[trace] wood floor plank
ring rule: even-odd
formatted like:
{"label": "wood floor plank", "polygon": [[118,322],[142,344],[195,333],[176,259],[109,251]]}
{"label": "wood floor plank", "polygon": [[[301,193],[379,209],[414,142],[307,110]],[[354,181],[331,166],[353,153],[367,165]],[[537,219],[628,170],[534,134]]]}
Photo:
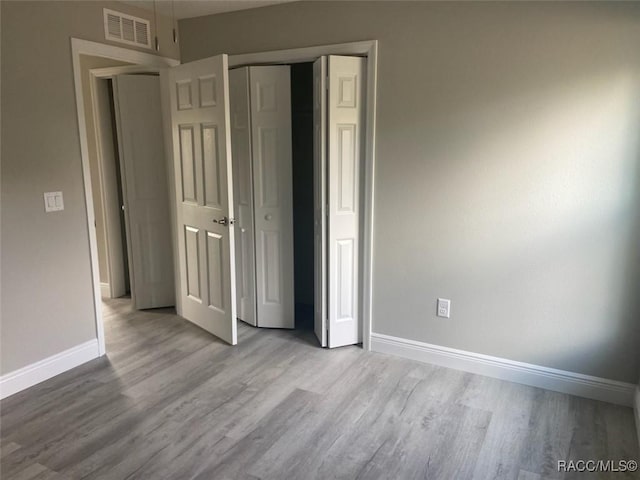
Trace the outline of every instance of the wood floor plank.
{"label": "wood floor plank", "polygon": [[44,466],[38,463],[34,463],[20,471],[15,473],[12,477],[13,480],[32,480],[44,472],[50,472],[50,470]]}
{"label": "wood floor plank", "polygon": [[[391,371],[374,376],[359,378],[355,375],[341,375],[335,382],[335,387],[326,392],[324,401],[314,406],[303,422],[294,426],[287,435],[274,443],[264,456],[252,465],[249,473],[265,478],[298,478],[303,477],[314,478],[314,472],[319,471],[323,456],[309,456],[305,450],[310,445],[329,454],[333,445],[340,439],[346,437],[352,432],[360,432],[360,438],[355,439],[356,444],[363,445],[368,442],[363,438],[361,424],[367,423],[372,427],[371,432],[375,437],[381,429],[374,424],[381,414],[377,410],[378,406],[391,404],[386,401],[395,395],[403,397],[407,395],[407,390],[401,391],[397,388],[398,380],[407,369],[402,367],[396,362],[391,362]],[[368,395],[366,385],[375,385],[377,381],[380,386],[379,394],[382,401],[378,402],[374,391],[374,395]],[[349,405],[354,405],[359,395],[363,398],[369,396],[368,400],[359,404],[359,415],[349,409]],[[376,360],[373,355],[369,360]],[[384,425],[383,420],[377,425]],[[351,369],[350,373],[359,370]],[[416,379],[408,379],[410,383]],[[368,451],[362,454],[364,458]]]}
{"label": "wood floor plank", "polygon": [[517,480],[540,480],[540,475],[534,473],[528,472],[524,470],[520,470],[517,477]]}
{"label": "wood floor plank", "polygon": [[[0,402],[0,470],[2,478],[38,480],[85,479],[234,479],[260,480],[303,479],[491,479],[536,480],[562,478],[592,478],[557,472],[557,460],[602,459],[639,459],[632,409],[557,393],[349,347],[329,350],[318,347],[313,331],[262,330],[240,323],[238,331],[239,345],[231,347],[175,315],[171,309],[133,311],[127,299],[105,301],[104,310],[107,356],[86,364]],[[629,474],[618,474],[617,479],[635,478]]]}
{"label": "wood floor plank", "polygon": [[479,480],[504,480],[518,478],[521,472],[520,459],[523,455],[522,449],[527,447],[527,438],[529,434],[529,422],[536,391],[534,387],[529,387],[486,377],[474,376],[467,390],[461,399],[459,403],[472,407],[492,411],[491,423],[486,434],[479,459],[474,470],[473,478]]}
{"label": "wood floor plank", "polygon": [[12,442],[6,441],[8,442],[2,442],[2,444],[0,444],[0,458],[2,458],[12,453],[21,448],[22,447],[18,444]]}
{"label": "wood floor plank", "polygon": [[527,448],[521,450],[520,464],[523,470],[539,474],[544,478],[555,479],[564,478],[564,473],[558,471],[558,460],[565,459],[569,451],[575,425],[575,417],[571,409],[571,397],[564,394],[538,389],[535,394],[531,413],[529,419],[529,425],[528,434],[525,440]]}
{"label": "wood floor plank", "polygon": [[205,466],[194,478],[204,480],[214,478],[245,478],[252,475],[247,471],[264,453],[270,449],[273,443],[283,436],[287,436],[291,427],[303,419],[312,407],[314,402],[318,401],[320,395],[302,390],[296,389],[276,406],[262,424],[239,441],[220,458],[215,459],[209,466]]}

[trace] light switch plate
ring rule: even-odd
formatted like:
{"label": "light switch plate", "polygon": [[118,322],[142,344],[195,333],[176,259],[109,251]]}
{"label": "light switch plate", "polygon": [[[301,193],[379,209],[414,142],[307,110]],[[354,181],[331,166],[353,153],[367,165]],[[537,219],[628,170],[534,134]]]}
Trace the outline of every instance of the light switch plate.
{"label": "light switch plate", "polygon": [[45,212],[52,212],[65,210],[64,209],[63,195],[62,192],[45,192],[44,195],[45,208]]}
{"label": "light switch plate", "polygon": [[450,318],[450,310],[451,300],[447,299],[438,298],[437,303],[437,316],[445,318]]}

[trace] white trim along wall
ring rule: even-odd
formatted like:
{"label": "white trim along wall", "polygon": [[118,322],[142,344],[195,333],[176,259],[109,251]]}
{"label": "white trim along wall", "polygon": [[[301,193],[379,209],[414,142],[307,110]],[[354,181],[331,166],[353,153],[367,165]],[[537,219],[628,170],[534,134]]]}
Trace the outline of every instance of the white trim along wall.
{"label": "white trim along wall", "polygon": [[[440,346],[372,332],[372,351],[390,354],[427,363],[455,369],[513,382],[626,406],[632,406],[636,386],[632,384],[561,370]],[[640,393],[636,393],[636,403],[638,403]]]}
{"label": "white trim along wall", "polygon": [[98,339],[94,339],[64,351],[17,370],[4,375],[0,379],[0,399],[2,399],[42,382],[91,360],[99,357]]}

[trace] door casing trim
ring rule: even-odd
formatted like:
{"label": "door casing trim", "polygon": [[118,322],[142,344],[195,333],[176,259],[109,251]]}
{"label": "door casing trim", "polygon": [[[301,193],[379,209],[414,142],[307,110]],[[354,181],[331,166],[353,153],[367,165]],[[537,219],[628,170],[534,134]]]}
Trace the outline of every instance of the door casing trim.
{"label": "door casing trim", "polygon": [[[316,61],[320,56],[333,55],[360,56],[367,58],[367,65],[365,119],[364,178],[363,182],[364,194],[363,210],[362,277],[360,297],[362,320],[363,350],[371,350],[372,313],[373,271],[373,260],[374,244],[373,240],[374,218],[375,158],[376,123],[376,106],[378,41],[373,40],[362,41],[253,53],[229,55],[228,60],[229,69],[245,66],[290,64]],[[169,85],[165,78],[164,85],[162,79],[167,76],[161,73],[161,88],[168,89]],[[173,169],[170,168],[170,184],[173,185]],[[177,253],[174,249],[174,258],[177,258]],[[168,95],[164,93],[162,102]],[[177,303],[177,310],[180,314],[180,308]],[[175,298],[180,296],[178,291]]]}
{"label": "door casing trim", "polygon": [[355,42],[325,45],[255,53],[229,55],[229,68],[233,68],[248,65],[290,64],[315,61],[319,57],[326,55],[362,56],[367,58],[367,75],[366,82],[367,88],[365,112],[365,151],[364,160],[363,249],[362,256],[363,258],[361,300],[363,343],[363,350],[371,351],[372,310],[374,235],[375,161],[377,78],[378,40],[368,40]]}
{"label": "door casing trim", "polygon": [[[84,105],[85,95],[90,92],[83,92],[82,84],[80,56],[85,55],[105,58],[130,63],[134,65],[133,67],[120,67],[123,73],[137,71],[157,72],[168,67],[180,64],[178,60],[129,49],[76,38],[71,38],[72,65],[81,153],[83,181],[91,267],[91,279],[93,290],[94,316],[100,357],[106,353],[101,303],[101,287],[99,275],[97,240],[95,228],[95,216],[91,184],[91,178],[88,147],[88,135]],[[103,77],[109,76],[109,72],[103,71]],[[117,70],[113,68],[111,74]]]}

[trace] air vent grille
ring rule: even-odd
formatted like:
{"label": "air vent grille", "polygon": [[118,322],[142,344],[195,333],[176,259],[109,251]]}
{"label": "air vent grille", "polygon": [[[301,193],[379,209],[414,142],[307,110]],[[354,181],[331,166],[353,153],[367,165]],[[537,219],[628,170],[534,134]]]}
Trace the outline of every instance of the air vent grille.
{"label": "air vent grille", "polygon": [[130,42],[135,42],[134,27],[134,20],[124,17],[121,19],[122,29],[122,39],[126,40]]}
{"label": "air vent grille", "polygon": [[105,39],[109,40],[147,48],[151,48],[150,33],[150,22],[147,20],[104,8]]}
{"label": "air vent grille", "polygon": [[149,24],[147,23],[135,21],[135,33],[137,41],[143,44],[151,46],[149,31]]}
{"label": "air vent grille", "polygon": [[121,38],[121,30],[120,17],[116,15],[108,13],[110,14],[106,14],[107,23],[107,28],[106,37],[108,38],[112,37]]}

